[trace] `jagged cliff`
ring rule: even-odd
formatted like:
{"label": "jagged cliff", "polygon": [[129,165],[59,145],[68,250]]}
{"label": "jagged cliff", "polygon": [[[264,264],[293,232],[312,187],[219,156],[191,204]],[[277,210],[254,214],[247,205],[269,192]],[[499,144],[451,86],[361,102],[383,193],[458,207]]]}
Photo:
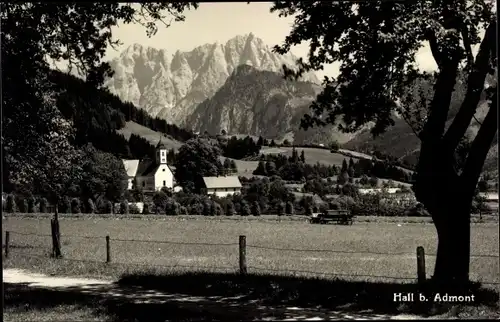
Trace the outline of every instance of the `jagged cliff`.
{"label": "jagged cliff", "polygon": [[[245,64],[250,65],[257,69],[281,73],[283,64],[293,67],[297,58],[293,54],[279,55],[272,52],[271,48],[252,34],[232,38],[224,44],[217,43],[202,45],[188,52],[182,52],[178,51],[172,55],[163,50],[142,46],[138,44],[131,45],[115,59],[110,62],[116,74],[106,84],[110,91],[124,100],[129,101],[142,108],[152,115],[163,118],[170,122],[183,125],[186,120],[194,111],[198,104],[214,95],[238,66]],[[303,80],[320,83],[315,74],[310,73],[304,76]]]}
{"label": "jagged cliff", "polygon": [[320,90],[319,86],[310,82],[294,82],[286,80],[278,73],[260,70],[248,65],[239,65],[220,89],[210,98],[199,104],[192,115],[187,118],[186,125],[197,131],[207,131],[211,133],[220,133],[223,129],[228,133],[242,133],[256,135],[261,135],[265,137],[277,137],[284,133],[298,129],[299,114],[303,115]]}

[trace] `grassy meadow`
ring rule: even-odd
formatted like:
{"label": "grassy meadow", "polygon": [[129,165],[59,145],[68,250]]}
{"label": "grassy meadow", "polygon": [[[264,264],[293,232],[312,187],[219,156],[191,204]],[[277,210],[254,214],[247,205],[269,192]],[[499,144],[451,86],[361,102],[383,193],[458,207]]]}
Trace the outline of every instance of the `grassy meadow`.
{"label": "grassy meadow", "polygon": [[[319,163],[327,165],[334,165],[341,166],[344,159],[349,160],[349,158],[344,155],[337,153],[331,153],[328,149],[312,148],[303,148],[297,147],[296,151],[300,154],[303,150],[305,154],[306,163],[315,165],[313,164]],[[292,156],[293,147],[282,147],[276,148],[264,147],[260,150],[262,154],[283,154],[288,156]]]}
{"label": "grassy meadow", "polygon": [[[4,263],[4,267],[29,266],[20,268],[39,267],[50,273],[63,273],[85,275],[118,276],[126,271],[153,269],[157,270],[234,272],[238,270],[238,239],[241,234],[247,236],[247,263],[249,272],[283,274],[292,271],[307,275],[312,274],[327,277],[337,274],[344,278],[353,275],[363,275],[405,278],[410,282],[416,277],[416,246],[423,246],[426,253],[427,276],[432,275],[436,249],[436,234],[433,224],[355,222],[353,226],[331,225],[315,225],[300,221],[291,221],[193,220],[166,217],[152,220],[105,218],[61,218],[60,223],[63,255],[66,259],[79,260],[74,262],[66,261],[71,268],[71,272],[66,272],[64,267],[47,259],[51,250],[50,218],[20,218],[12,217],[3,220],[2,233],[4,242],[5,231],[10,231],[10,257]],[[499,255],[498,223],[473,224],[471,230],[472,255]],[[473,258],[471,260],[471,280],[500,283],[498,258]],[[105,235],[111,238],[111,259],[116,265],[105,265],[106,253]],[[359,277],[370,280],[387,280],[383,278]],[[311,251],[293,251],[284,249],[308,249]],[[23,235],[33,233],[47,236]],[[134,239],[139,241],[120,241]],[[172,243],[160,243],[167,240]]]}
{"label": "grassy meadow", "polygon": [[178,150],[183,143],[179,141],[175,140],[160,133],[161,132],[154,131],[135,122],[130,121],[126,123],[125,127],[117,131],[117,133],[121,134],[128,140],[132,134],[138,135],[149,141],[152,144],[156,146],[160,140],[160,136],[162,136],[162,141],[169,149],[173,149]]}

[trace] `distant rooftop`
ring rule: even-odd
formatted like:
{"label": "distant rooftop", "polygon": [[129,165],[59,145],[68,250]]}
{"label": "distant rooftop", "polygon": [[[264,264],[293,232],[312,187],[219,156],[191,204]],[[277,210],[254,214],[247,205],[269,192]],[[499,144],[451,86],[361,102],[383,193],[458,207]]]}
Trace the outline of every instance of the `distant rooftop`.
{"label": "distant rooftop", "polygon": [[204,185],[205,183],[206,188],[241,188],[242,186],[240,181],[238,177],[236,176],[221,176],[217,177],[213,176],[215,177],[203,177]]}

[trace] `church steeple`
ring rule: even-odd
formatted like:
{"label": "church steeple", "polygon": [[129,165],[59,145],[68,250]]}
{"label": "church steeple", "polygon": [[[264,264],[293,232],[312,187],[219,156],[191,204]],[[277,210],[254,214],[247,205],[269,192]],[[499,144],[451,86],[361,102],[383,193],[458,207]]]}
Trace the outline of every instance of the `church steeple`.
{"label": "church steeple", "polygon": [[157,164],[167,164],[167,149],[166,145],[162,142],[162,135],[160,135],[160,139],[156,147],[156,160]]}

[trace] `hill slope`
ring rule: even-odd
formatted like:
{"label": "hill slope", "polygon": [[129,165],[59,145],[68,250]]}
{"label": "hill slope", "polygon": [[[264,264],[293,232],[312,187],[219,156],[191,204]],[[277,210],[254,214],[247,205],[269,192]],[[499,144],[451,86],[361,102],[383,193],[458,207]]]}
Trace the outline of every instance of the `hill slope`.
{"label": "hill slope", "polygon": [[[368,130],[362,131],[348,142],[343,145],[345,148],[370,154],[377,150],[385,154],[399,158],[401,160],[413,165],[417,164],[420,146],[420,141],[413,132],[409,125],[402,118],[394,118],[395,125],[379,136],[374,138]],[[448,115],[447,126],[450,125],[459,109],[465,94],[466,86],[463,75],[458,78],[453,96],[449,114]],[[497,152],[498,148],[496,138],[484,166],[484,171],[490,171],[496,169],[498,160]],[[434,80],[430,80],[417,83],[414,88],[410,88],[408,92],[416,92],[421,88],[429,100],[433,93],[432,85]],[[483,92],[483,96],[480,102],[476,114],[476,119],[480,122],[484,119],[489,107]],[[465,137],[472,141],[479,128],[478,122],[473,119],[470,124]],[[488,77],[486,81],[487,85],[492,86],[496,81],[495,77]]]}
{"label": "hill slope", "polygon": [[156,146],[160,140],[166,145],[168,149],[178,150],[183,143],[168,136],[163,133],[158,132],[132,121],[128,121],[123,128],[116,131],[122,135],[128,140],[132,134],[134,134],[142,137],[148,141],[153,145]]}
{"label": "hill slope", "polygon": [[287,81],[278,73],[258,70],[248,65],[240,65],[232,74],[212,98],[206,100],[197,106],[193,114],[187,118],[186,125],[198,131],[207,131],[214,134],[219,133],[224,129],[228,133],[246,133],[252,135],[261,135],[265,137],[276,137],[296,127],[292,123],[298,113],[304,112],[320,90],[319,86],[312,83]]}

